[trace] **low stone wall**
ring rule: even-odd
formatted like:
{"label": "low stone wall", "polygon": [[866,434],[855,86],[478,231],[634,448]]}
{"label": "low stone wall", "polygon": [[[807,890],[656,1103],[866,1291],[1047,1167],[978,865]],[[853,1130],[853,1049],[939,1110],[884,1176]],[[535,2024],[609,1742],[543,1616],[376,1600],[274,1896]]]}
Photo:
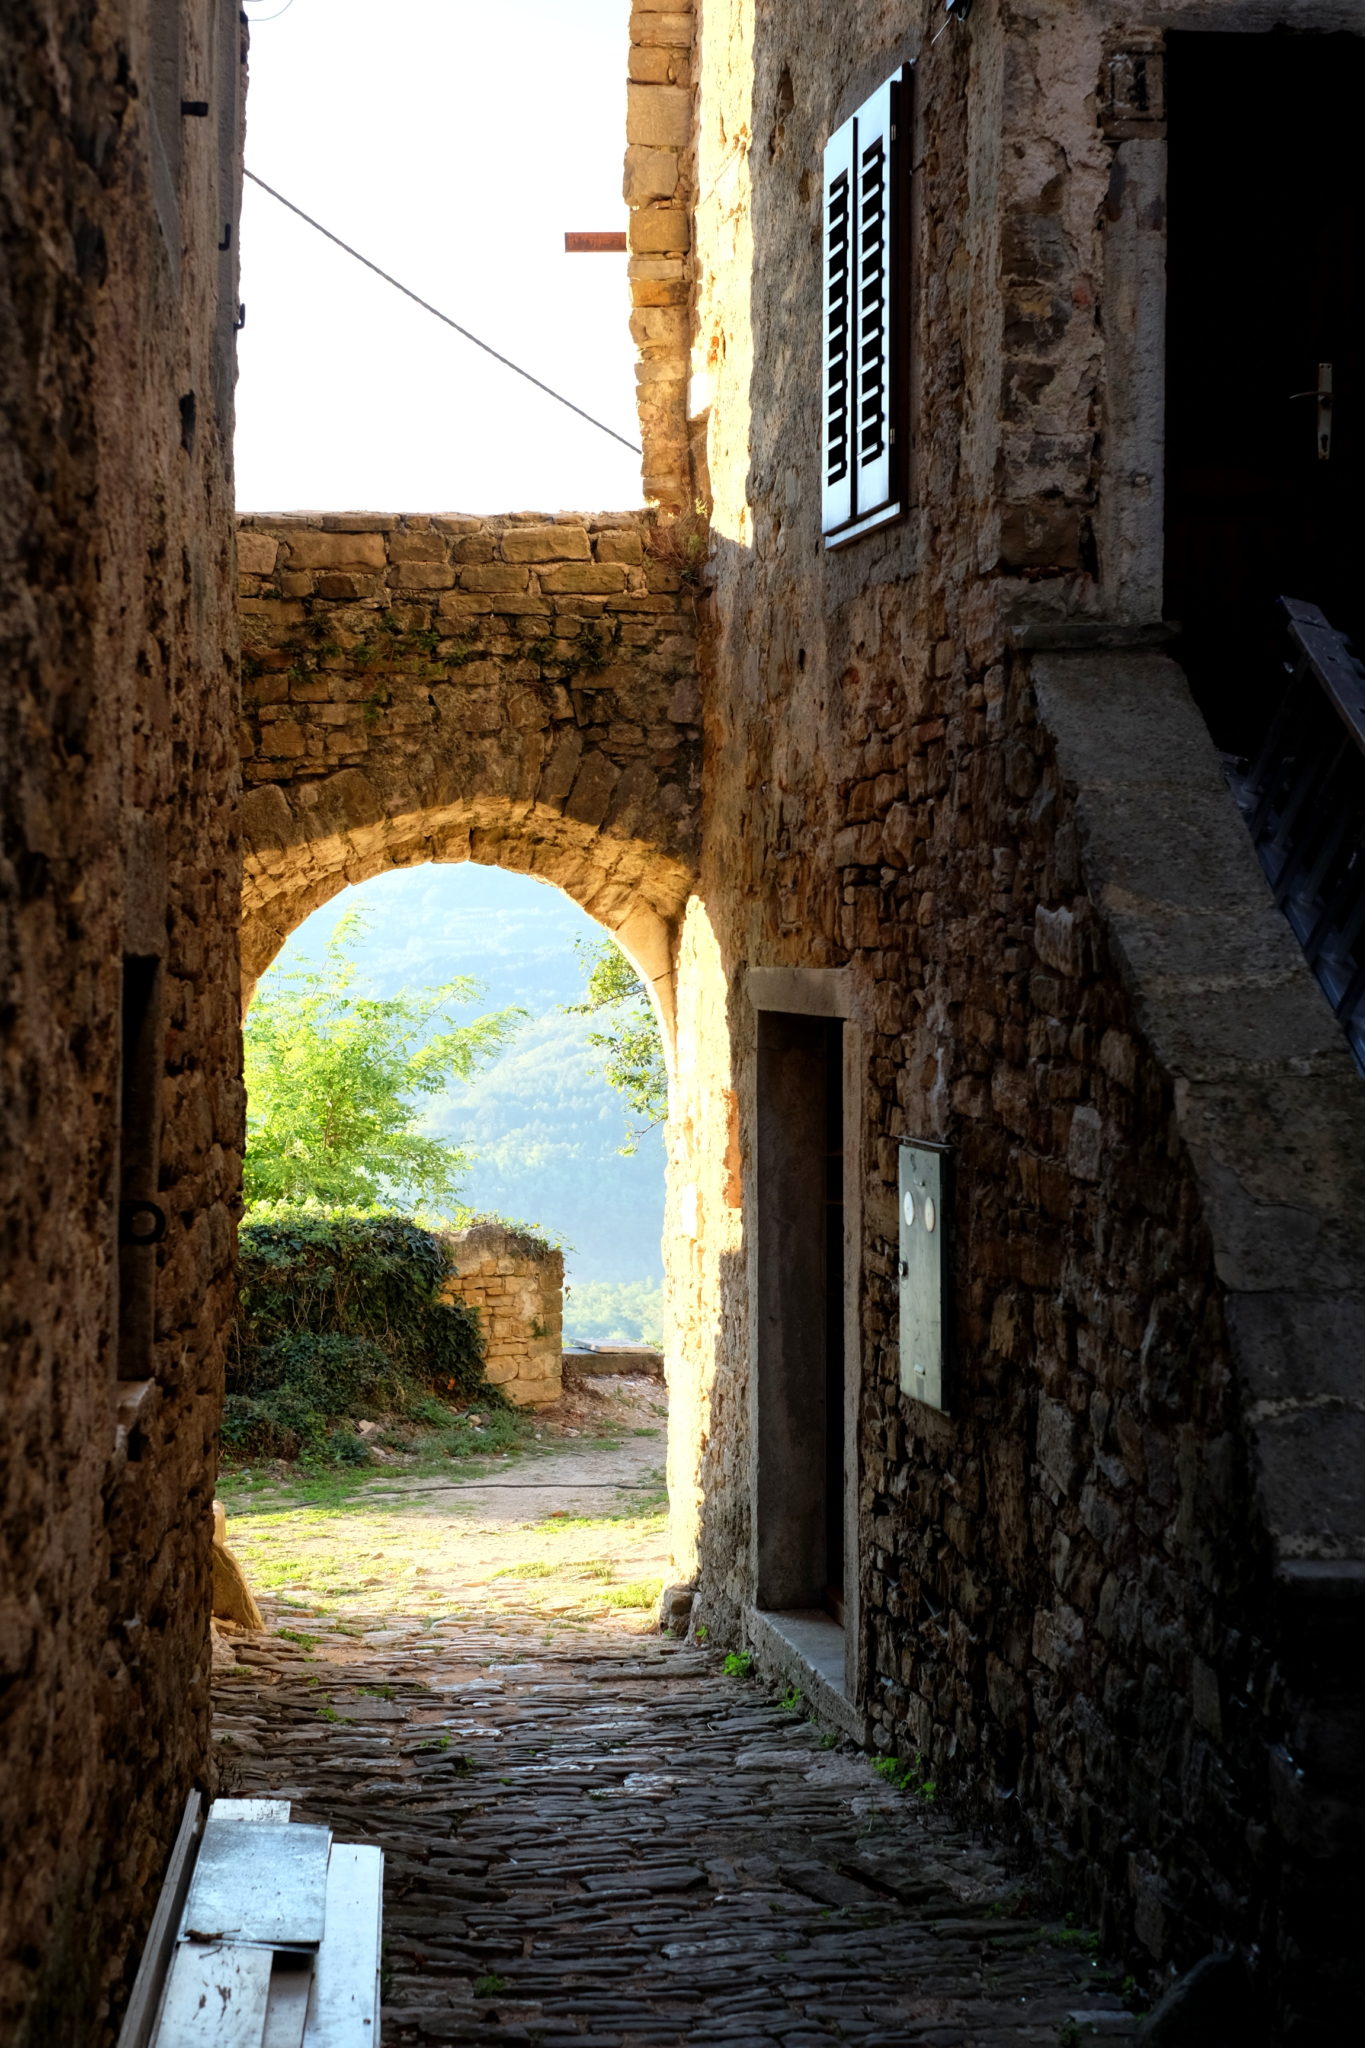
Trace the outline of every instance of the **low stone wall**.
{"label": "low stone wall", "polygon": [[459,1299],[480,1312],[486,1346],[486,1378],[516,1405],[537,1407],[556,1402],[562,1390],[563,1255],[534,1237],[494,1222],[443,1234],[454,1258],[454,1272],[444,1291],[447,1299]]}

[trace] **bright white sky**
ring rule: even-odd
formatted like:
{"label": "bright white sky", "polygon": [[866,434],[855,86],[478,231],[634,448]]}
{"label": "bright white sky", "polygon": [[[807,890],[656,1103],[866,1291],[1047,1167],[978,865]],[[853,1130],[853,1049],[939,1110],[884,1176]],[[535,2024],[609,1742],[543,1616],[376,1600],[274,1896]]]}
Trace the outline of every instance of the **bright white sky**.
{"label": "bright white sky", "polygon": [[[442,310],[632,440],[638,440],[624,255],[564,255],[564,230],[621,228],[628,0],[291,0],[245,0],[252,27],[246,161],[262,178]],[[248,182],[241,231],[243,328],[237,401],[237,503],[241,510],[466,511],[624,509],[641,504],[639,459],[514,376],[398,294]]]}

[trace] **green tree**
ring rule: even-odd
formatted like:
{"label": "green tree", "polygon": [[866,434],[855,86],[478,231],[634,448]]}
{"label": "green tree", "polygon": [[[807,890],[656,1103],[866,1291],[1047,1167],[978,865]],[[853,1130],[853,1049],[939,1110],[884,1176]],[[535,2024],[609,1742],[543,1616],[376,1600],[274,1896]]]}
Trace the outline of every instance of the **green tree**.
{"label": "green tree", "polygon": [[588,1044],[604,1054],[599,1070],[609,1085],[623,1095],[632,1113],[645,1120],[637,1127],[628,1126],[626,1143],[618,1149],[626,1157],[635,1152],[639,1139],[665,1119],[668,1103],[667,1076],[657,1015],[644,984],[615,941],[608,939],[595,946],[581,940],[575,944],[585,968],[585,993],[583,1002],[565,1007],[570,1015],[604,1015],[604,1029],[588,1034]]}
{"label": "green tree", "polygon": [[509,1009],[458,1026],[450,1013],[482,993],[479,982],[462,976],[433,989],[381,998],[359,991],[350,949],[366,925],[358,912],[339,920],[320,964],[305,961],[293,970],[268,972],[248,1014],[244,1032],[248,1140],[244,1176],[247,1204],[268,1202],[345,1208],[394,1203],[440,1208],[455,1201],[468,1157],[459,1147],[422,1134],[420,1097],[439,1093],[451,1079],[467,1079],[501,1052],[525,1012]]}

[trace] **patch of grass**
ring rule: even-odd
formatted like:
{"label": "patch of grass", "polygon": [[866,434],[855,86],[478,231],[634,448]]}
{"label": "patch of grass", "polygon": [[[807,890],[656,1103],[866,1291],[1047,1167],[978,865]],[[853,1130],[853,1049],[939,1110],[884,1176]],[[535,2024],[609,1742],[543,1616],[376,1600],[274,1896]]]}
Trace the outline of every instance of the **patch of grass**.
{"label": "patch of grass", "polygon": [[732,1677],[746,1677],[752,1667],[753,1659],[751,1653],[743,1651],[727,1653],[723,1666],[724,1675]]}
{"label": "patch of grass", "polygon": [[318,1636],[280,1626],[274,1630],[275,1637],[290,1641],[309,1651],[313,1649],[320,1639]]}
{"label": "patch of grass", "polygon": [[533,1580],[554,1577],[560,1568],[548,1562],[532,1560],[502,1568],[493,1574],[494,1578],[512,1578],[526,1580]]}
{"label": "patch of grass", "polygon": [[635,1582],[621,1587],[608,1589],[602,1594],[608,1606],[619,1609],[651,1609],[657,1602],[662,1590],[662,1578]]}
{"label": "patch of grass", "polygon": [[1080,1927],[1075,1913],[1067,1915],[1061,1928],[1051,1931],[1047,1938],[1054,1947],[1080,1953],[1092,1959],[1099,1955],[1099,1937],[1097,1932]]}
{"label": "patch of grass", "polygon": [[343,1717],[333,1708],[329,1705],[323,1705],[317,1709],[317,1718],[329,1723],[340,1723]]}
{"label": "patch of grass", "polygon": [[506,1980],[493,1973],[485,1973],[474,1980],[473,1996],[478,1999],[492,1998],[506,1989]]}
{"label": "patch of grass", "polygon": [[[439,1426],[402,1418],[383,1432],[385,1443],[404,1447],[403,1463],[356,1466],[292,1466],[271,1461],[264,1469],[249,1461],[223,1467],[217,1491],[231,1517],[249,1516],[258,1527],[273,1514],[294,1515],[300,1508],[382,1514],[388,1512],[385,1502],[366,1503],[366,1493],[391,1489],[396,1478],[406,1484],[426,1478],[459,1479],[479,1473],[488,1457],[511,1458],[542,1454],[549,1446],[535,1441],[530,1418],[513,1411],[480,1408],[482,1427],[474,1426],[463,1416],[432,1399],[429,1410],[440,1417]],[[545,1525],[556,1528],[570,1525],[561,1521]]]}
{"label": "patch of grass", "polygon": [[917,1752],[913,1758],[906,1759],[890,1756],[879,1758],[873,1765],[874,1771],[903,1793],[914,1793],[929,1803],[933,1803],[937,1794],[936,1781],[924,1775],[922,1755]]}
{"label": "patch of grass", "polygon": [[570,1530],[591,1530],[605,1534],[626,1524],[631,1525],[633,1532],[642,1536],[663,1535],[667,1527],[666,1494],[650,1489],[621,1511],[612,1515],[591,1517],[587,1516],[559,1515],[548,1517],[532,1525],[538,1535],[549,1535]]}
{"label": "patch of grass", "polygon": [[803,1696],[798,1688],[792,1687],[779,1702],[779,1706],[782,1711],[790,1713],[800,1713],[803,1706]]}

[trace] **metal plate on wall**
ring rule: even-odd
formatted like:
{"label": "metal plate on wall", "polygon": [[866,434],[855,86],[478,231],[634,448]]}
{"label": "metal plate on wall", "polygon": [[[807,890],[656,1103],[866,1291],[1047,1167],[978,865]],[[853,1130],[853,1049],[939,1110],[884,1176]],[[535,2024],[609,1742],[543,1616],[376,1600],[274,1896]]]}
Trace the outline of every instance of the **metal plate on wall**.
{"label": "metal plate on wall", "polygon": [[945,1340],[948,1270],[948,1147],[926,1142],[910,1141],[899,1147],[899,1275],[900,1385],[903,1392],[940,1410],[946,1406]]}

